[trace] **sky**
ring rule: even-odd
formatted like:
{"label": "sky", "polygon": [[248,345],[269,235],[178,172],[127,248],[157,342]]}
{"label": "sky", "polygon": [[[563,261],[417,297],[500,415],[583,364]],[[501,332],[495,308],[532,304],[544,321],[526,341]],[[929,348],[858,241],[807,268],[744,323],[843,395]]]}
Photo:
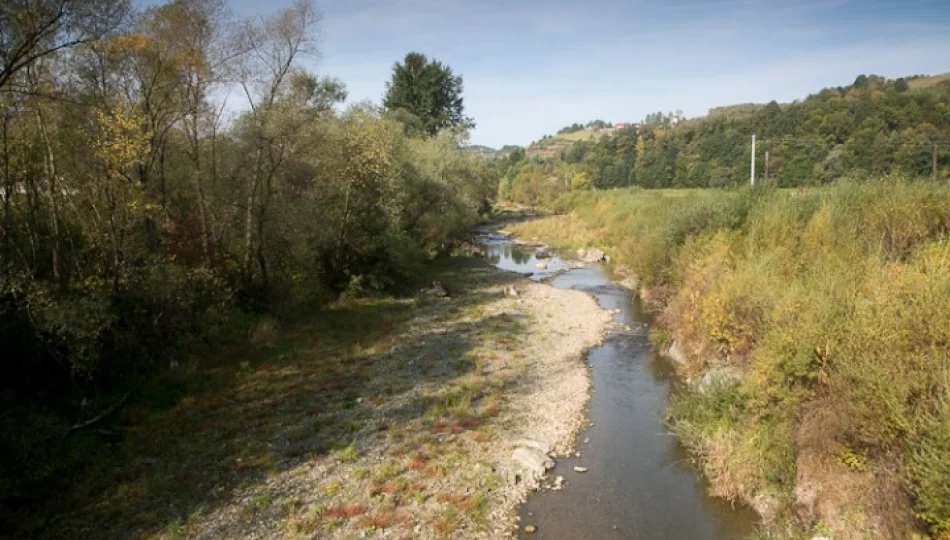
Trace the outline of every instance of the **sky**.
{"label": "sky", "polygon": [[[464,81],[465,112],[477,123],[470,142],[498,148],[507,144],[526,145],[571,123],[602,119],[613,122],[638,121],[650,112],[682,110],[687,117],[702,116],[712,107],[749,102],[792,101],[829,86],[849,85],[859,73],[892,77],[950,72],[950,0],[375,0],[315,0],[323,16],[320,31],[320,57],[306,60],[306,68],[342,79],[349,89],[349,102],[380,101],[394,63],[415,50],[449,65]],[[240,15],[269,14],[288,4],[292,0],[231,0],[231,6]]]}

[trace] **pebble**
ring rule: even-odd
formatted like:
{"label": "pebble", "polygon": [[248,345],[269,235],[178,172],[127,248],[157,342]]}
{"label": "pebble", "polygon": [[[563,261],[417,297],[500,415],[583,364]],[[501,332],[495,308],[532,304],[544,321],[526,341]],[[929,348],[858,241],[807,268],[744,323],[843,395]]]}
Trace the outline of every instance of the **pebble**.
{"label": "pebble", "polygon": [[575,472],[580,473],[584,473],[588,471],[588,468],[579,466],[574,466],[573,469]]}
{"label": "pebble", "polygon": [[533,525],[528,525],[524,527],[524,532],[528,534],[532,534],[536,532],[537,528]]}

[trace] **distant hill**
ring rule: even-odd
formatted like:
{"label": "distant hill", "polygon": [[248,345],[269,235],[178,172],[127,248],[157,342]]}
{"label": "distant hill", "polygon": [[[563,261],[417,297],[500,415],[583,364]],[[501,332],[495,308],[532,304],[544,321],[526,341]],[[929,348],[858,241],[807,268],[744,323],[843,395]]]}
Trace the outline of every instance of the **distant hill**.
{"label": "distant hill", "polygon": [[[535,202],[538,194],[555,189],[578,189],[635,186],[657,188],[722,187],[749,183],[751,138],[756,135],[756,178],[783,187],[823,184],[847,177],[900,175],[906,177],[934,177],[950,180],[950,72],[937,75],[915,75],[894,79],[873,75],[858,75],[850,85],[825,88],[789,103],[748,103],[712,108],[706,116],[686,119],[679,113],[655,113],[647,116],[641,124],[624,129],[575,124],[531,144],[525,151],[530,159],[506,173],[506,189],[517,199],[520,193],[524,202]],[[568,182],[545,183],[555,172]]]}
{"label": "distant hill", "polygon": [[534,142],[526,148],[526,155],[529,157],[536,157],[540,159],[557,158],[562,152],[566,152],[574,143],[581,141],[594,141],[609,136],[614,135],[617,131],[617,127],[605,127],[599,128],[593,127],[591,128],[585,128],[578,131],[563,132],[555,135],[547,135],[538,141]]}
{"label": "distant hill", "polygon": [[465,151],[471,154],[491,159],[502,157],[517,149],[522,147],[515,145],[506,145],[497,150],[488,146],[480,145],[471,145],[465,148]]}
{"label": "distant hill", "polygon": [[[612,124],[597,120],[584,125],[576,124],[562,129],[558,134],[546,135],[526,148],[526,156],[539,159],[561,159],[576,142],[594,142],[616,134],[618,130]],[[854,84],[846,87],[828,88],[807,98],[806,101],[833,98],[849,98],[848,92],[859,91],[865,84],[873,101],[876,97],[875,92],[882,92],[888,88],[900,88],[903,80],[908,91],[926,91],[943,84],[950,85],[950,73],[935,75],[913,75],[891,81],[878,76],[871,75],[862,81],[860,76]],[[706,116],[696,118],[686,122],[692,126],[704,125],[710,121],[719,121],[747,123],[755,123],[755,119],[770,104],[762,103],[743,103],[711,108]],[[797,101],[792,104],[786,104],[779,106],[784,110],[801,102]],[[779,128],[773,135],[789,135]]]}

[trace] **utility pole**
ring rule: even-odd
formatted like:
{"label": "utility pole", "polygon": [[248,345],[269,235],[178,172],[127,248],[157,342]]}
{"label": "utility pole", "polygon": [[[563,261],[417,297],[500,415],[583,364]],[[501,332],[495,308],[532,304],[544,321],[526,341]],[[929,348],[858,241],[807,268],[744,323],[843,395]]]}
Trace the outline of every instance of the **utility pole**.
{"label": "utility pole", "polygon": [[750,185],[753,186],[755,185],[755,156],[756,136],[752,135],[751,157],[750,176]]}
{"label": "utility pole", "polygon": [[767,150],[765,153],[765,171],[764,179],[766,184],[768,184],[769,179],[770,161],[770,152]]}

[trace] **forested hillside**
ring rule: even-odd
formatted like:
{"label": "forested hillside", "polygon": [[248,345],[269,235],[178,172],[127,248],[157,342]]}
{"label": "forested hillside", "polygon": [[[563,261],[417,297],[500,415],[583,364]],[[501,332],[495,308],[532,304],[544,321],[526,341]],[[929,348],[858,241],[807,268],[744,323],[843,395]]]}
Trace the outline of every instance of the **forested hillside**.
{"label": "forested hillside", "polygon": [[267,18],[237,19],[220,0],[180,0],[137,12],[124,0],[65,0],[6,3],[0,11],[0,196],[0,337],[4,373],[0,391],[0,493],[5,511],[30,502],[96,450],[88,431],[153,374],[220,344],[244,340],[263,314],[289,318],[302,305],[312,309],[345,292],[382,289],[402,282],[426,260],[445,251],[481,217],[497,191],[496,173],[483,160],[460,151],[470,120],[462,116],[461,81],[448,67],[416,54],[406,59],[426,66],[450,101],[430,119],[414,116],[411,101],[395,99],[403,83],[394,79],[386,108],[364,105],[343,108],[345,85],[337,79],[305,71],[302,60],[315,57],[319,13],[305,0]]}
{"label": "forested hillside", "polygon": [[503,184],[503,195],[525,202],[537,202],[543,197],[574,190],[631,186],[653,188],[726,187],[748,182],[752,134],[757,136],[756,164],[757,178],[782,187],[823,184],[848,176],[900,174],[915,176],[933,176],[935,164],[937,178],[950,178],[950,81],[945,77],[912,77],[894,80],[862,75],[851,86],[825,89],[802,100],[787,104],[745,105],[713,109],[706,117],[682,121],[678,115],[653,114],[637,127],[626,127],[609,138],[576,141],[549,158],[512,163]]}

